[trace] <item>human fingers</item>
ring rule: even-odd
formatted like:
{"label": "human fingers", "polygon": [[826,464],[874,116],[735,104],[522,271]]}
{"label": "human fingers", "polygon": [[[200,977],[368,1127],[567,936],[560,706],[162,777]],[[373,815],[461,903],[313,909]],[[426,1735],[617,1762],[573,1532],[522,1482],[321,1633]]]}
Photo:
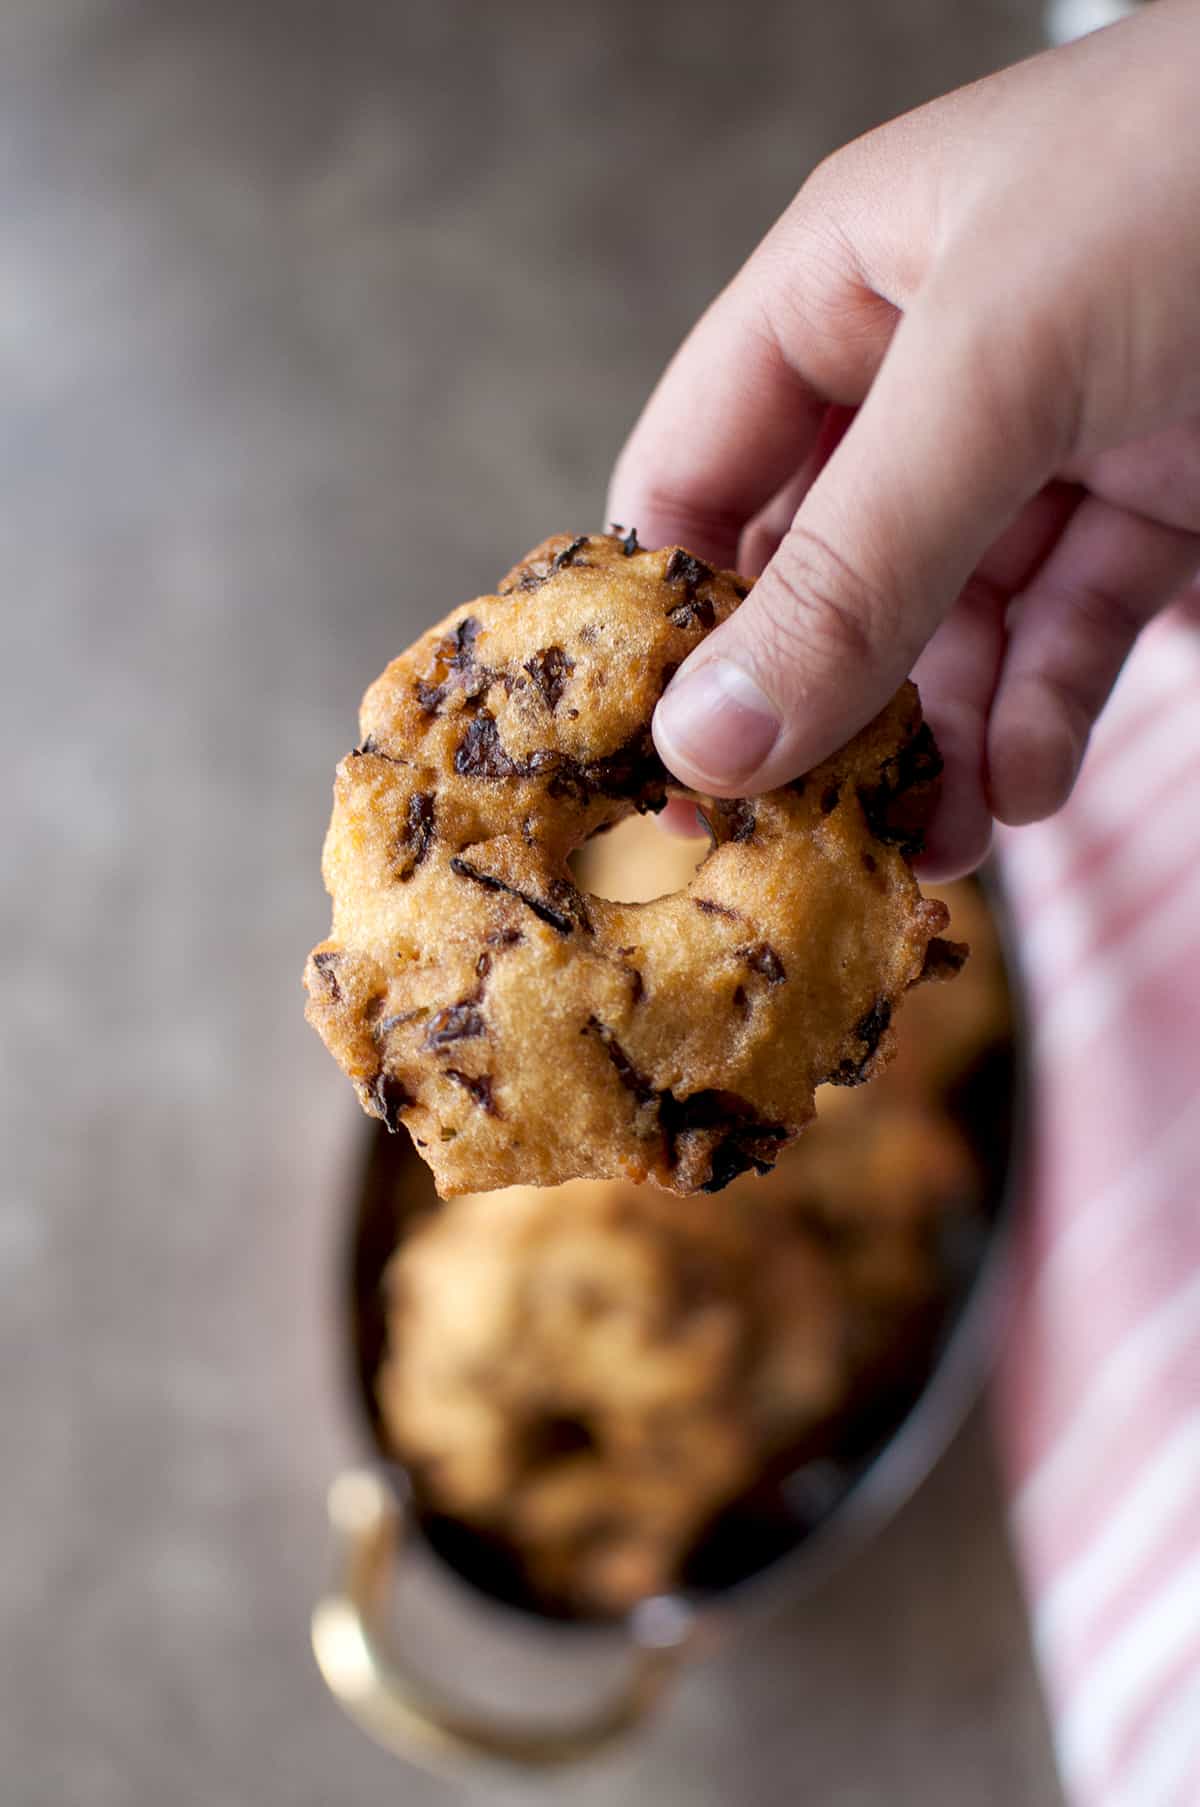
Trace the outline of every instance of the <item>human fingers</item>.
{"label": "human fingers", "polygon": [[737,557],[737,570],[750,575],[758,576],[774,556],[790,527],[804,499],[848,429],[855,412],[853,408],[832,404],[826,411],[811,449],[801,466],[743,530]]}
{"label": "human fingers", "polygon": [[[785,214],[684,341],[660,380],[617,461],[609,491],[606,517],[636,526],[644,544],[680,543],[722,565],[734,565],[743,529],[796,474],[812,452],[831,403],[856,404],[866,394],[895,328],[905,283],[897,266],[907,216],[913,241],[925,233],[916,201],[889,203],[886,157],[866,139],[840,153],[811,176]],[[862,195],[874,194],[874,206],[862,208]]]}
{"label": "human fingers", "polygon": [[991,840],[992,816],[986,785],[986,743],[988,718],[1004,652],[1006,614],[1013,595],[1023,587],[1048,554],[1078,503],[1078,492],[1070,486],[1055,483],[1042,491],[989,549],[951,611],[920,656],[912,674],[919,687],[924,713],[934,732],[944,765],[938,804],[926,832],[920,870],[927,879],[946,880],[972,870],[985,856]]}
{"label": "human fingers", "polygon": [[1040,819],[1056,810],[1070,793],[1093,725],[1134,642],[1146,622],[1192,581],[1200,567],[1200,534],[1166,526],[1092,496],[1084,499],[1055,547],[1022,593],[1010,616],[1008,645],[991,713],[987,741],[987,787],[993,813],[1003,822],[1018,824]]}
{"label": "human fingers", "polygon": [[898,327],[871,390],[838,448],[806,496],[778,551],[741,608],[683,664],[656,711],[655,737],[666,764],[684,783],[725,795],[771,788],[819,762],[875,714],[908,673],[990,545],[1039,491],[1062,460],[1075,408],[1069,376],[1056,366],[1057,340],[1030,335],[1018,348],[1012,344],[1014,315],[994,286],[990,306],[973,270],[961,266],[926,286]]}

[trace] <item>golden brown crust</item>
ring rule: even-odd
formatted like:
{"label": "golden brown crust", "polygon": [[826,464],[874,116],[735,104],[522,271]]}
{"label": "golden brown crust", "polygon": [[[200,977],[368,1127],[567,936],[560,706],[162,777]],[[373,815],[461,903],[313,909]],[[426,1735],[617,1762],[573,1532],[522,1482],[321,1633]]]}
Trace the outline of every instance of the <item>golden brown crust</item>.
{"label": "golden brown crust", "polygon": [[633,811],[661,808],[670,782],[650,739],[651,713],[674,668],[740,603],[748,584],[675,548],[644,551],[612,535],[558,536],[534,550],[488,595],[453,613],[389,666],[364,698],[361,746],[340,765],[323,869],[334,903],[332,934],[309,958],[309,1016],[373,1115],[409,1126],[444,1195],[525,1183],[548,1185],[579,1176],[648,1178],[681,1193],[717,1188],[750,1166],[764,1171],[812,1117],[815,1086],[868,1079],[892,1053],[891,1018],[904,991],[924,976],[947,912],[920,894],[910,868],[939,764],[911,684],[854,741],[798,784],[753,800],[706,804],[715,845],[685,890],[647,904],[621,904],[582,895],[570,879],[567,858],[589,836]]}

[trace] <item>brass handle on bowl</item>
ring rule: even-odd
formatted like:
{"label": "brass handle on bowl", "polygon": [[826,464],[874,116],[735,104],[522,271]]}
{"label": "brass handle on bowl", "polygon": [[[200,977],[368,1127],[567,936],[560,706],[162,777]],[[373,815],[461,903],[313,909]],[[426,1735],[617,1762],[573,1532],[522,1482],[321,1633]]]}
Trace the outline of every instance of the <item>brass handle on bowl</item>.
{"label": "brass handle on bowl", "polygon": [[428,1767],[441,1768],[449,1761],[485,1759],[522,1767],[550,1768],[587,1758],[646,1720],[684,1660],[692,1633],[692,1616],[685,1602],[672,1597],[644,1602],[631,1618],[632,1666],[622,1687],[589,1718],[557,1728],[507,1727],[436,1697],[406,1672],[402,1657],[390,1649],[383,1629],[393,1574],[412,1516],[381,1476],[369,1470],[349,1470],[338,1476],[330,1490],[327,1510],[343,1556],[340,1585],[318,1602],[310,1622],[313,1651],[325,1682],[347,1715],[380,1744]]}

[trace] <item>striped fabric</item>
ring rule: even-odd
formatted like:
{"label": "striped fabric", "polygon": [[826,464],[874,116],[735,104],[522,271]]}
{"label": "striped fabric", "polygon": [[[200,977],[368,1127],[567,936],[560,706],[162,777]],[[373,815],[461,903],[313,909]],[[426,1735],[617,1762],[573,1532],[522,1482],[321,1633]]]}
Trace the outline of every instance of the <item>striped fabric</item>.
{"label": "striped fabric", "polygon": [[999,855],[1013,902],[1030,993],[1034,1038],[1036,1117],[1032,1191],[1014,1266],[1013,1307],[994,1399],[1015,1524],[1064,1786],[1075,1807],[1196,1807],[1200,1802],[1200,601],[1172,610],[1142,637],[1095,737],[1082,780],[1068,807],[1052,822],[1003,835]]}

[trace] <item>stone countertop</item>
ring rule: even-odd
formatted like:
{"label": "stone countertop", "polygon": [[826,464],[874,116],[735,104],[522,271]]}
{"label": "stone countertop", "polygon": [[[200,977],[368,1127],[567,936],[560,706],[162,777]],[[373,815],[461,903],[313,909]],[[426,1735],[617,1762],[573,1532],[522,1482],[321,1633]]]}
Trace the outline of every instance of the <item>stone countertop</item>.
{"label": "stone countertop", "polygon": [[[355,1447],[338,1382],[333,1271],[357,1118],[348,1090],[301,1019],[300,963],[328,919],[316,865],[334,760],[352,742],[362,686],[426,622],[482,588],[547,529],[595,526],[607,467],[661,360],[823,151],[874,120],[1034,46],[1032,0],[886,0],[784,8],[765,0],[330,6],[310,0],[10,0],[0,13],[0,551],[6,594],[1,735],[6,767],[4,1193],[0,1230],[0,1384],[8,1457],[0,1499],[0,1730],[6,1807],[274,1807],[477,1798],[464,1784],[420,1779],[365,1742],[324,1697],[307,1648],[307,1611],[326,1570],[324,1485]],[[984,1425],[976,1420],[931,1481],[871,1549],[814,1597],[703,1666],[640,1749],[553,1788],[564,1803],[622,1799],[1049,1807],[1058,1799]],[[491,1794],[513,1804],[547,1797],[514,1781]]]}

